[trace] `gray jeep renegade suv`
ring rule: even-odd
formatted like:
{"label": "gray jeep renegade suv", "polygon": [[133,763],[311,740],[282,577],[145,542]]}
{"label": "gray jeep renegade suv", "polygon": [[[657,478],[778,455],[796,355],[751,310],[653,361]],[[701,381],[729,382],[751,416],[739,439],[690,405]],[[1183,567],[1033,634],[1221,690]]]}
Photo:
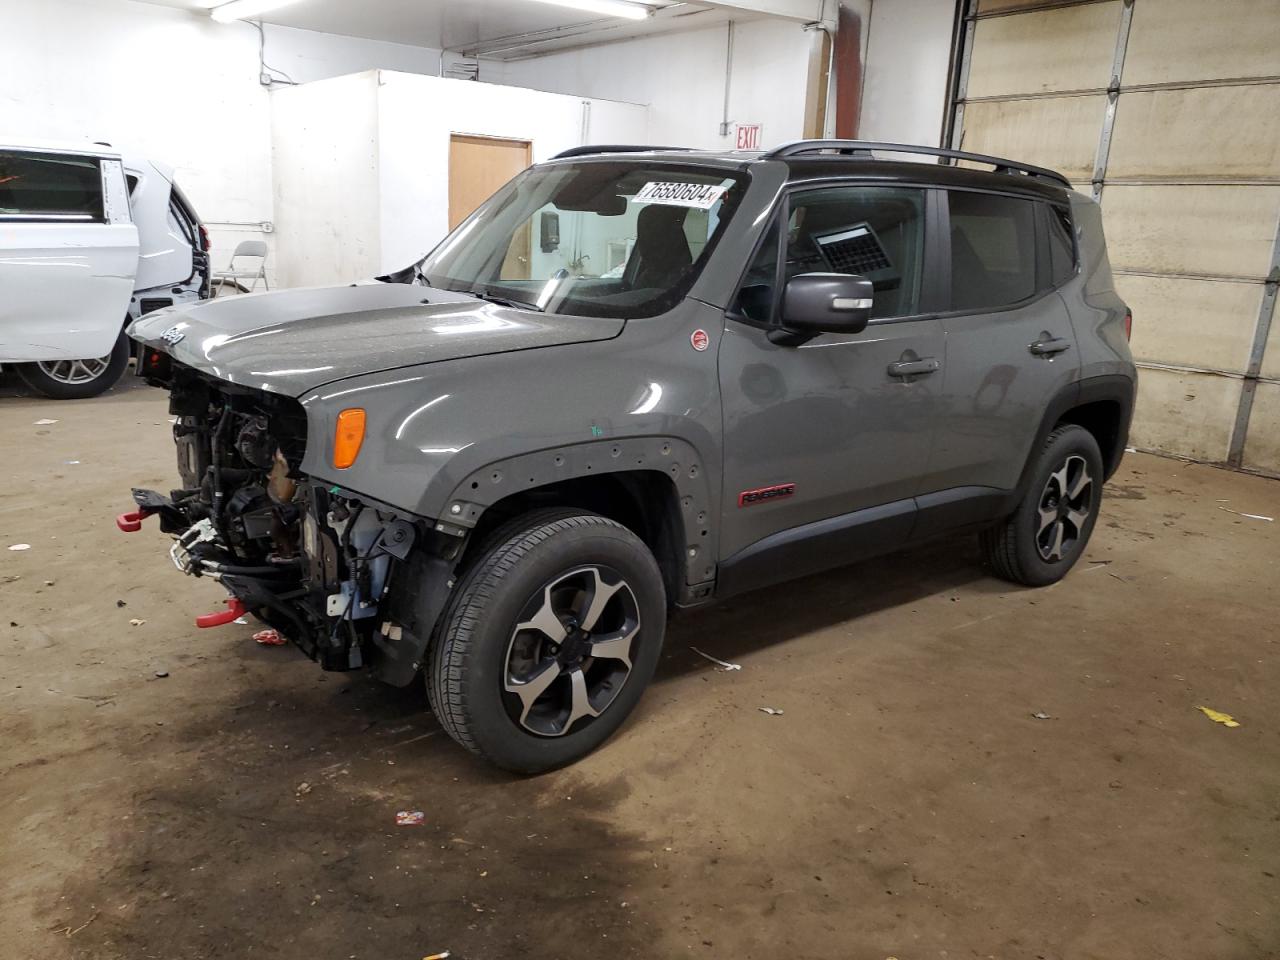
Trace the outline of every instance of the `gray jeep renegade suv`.
{"label": "gray jeep renegade suv", "polygon": [[197,622],[211,626],[251,612],[331,670],[365,669],[398,686],[424,675],[434,713],[455,740],[501,767],[530,773],[568,763],[596,747],[624,722],[655,670],[669,612],[961,530],[978,532],[996,574],[1027,586],[1057,582],[1080,557],[1098,516],[1103,483],[1122,458],[1135,391],[1126,308],[1113,289],[1098,207],[1054,172],[992,157],[855,141],[815,141],[750,155],[632,147],[578,148],[518,175],[416,265],[368,284],[267,293],[172,308],[138,320],[129,332],[142,345],[139,374],[170,392],[182,487],[168,495],[135,489],[136,508],[117,522],[128,531],[156,513],[179,569],[222,582],[228,607]]}

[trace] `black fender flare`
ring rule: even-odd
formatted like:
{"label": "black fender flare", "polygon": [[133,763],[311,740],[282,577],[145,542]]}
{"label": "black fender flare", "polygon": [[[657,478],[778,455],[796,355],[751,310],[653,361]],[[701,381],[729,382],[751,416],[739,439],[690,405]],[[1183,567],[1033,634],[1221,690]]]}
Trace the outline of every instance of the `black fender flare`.
{"label": "black fender flare", "polygon": [[464,535],[476,526],[487,509],[507,497],[563,481],[584,479],[626,472],[657,472],[669,478],[677,493],[684,540],[683,563],[686,594],[697,596],[710,594],[710,584],[715,579],[718,548],[719,489],[698,450],[687,440],[666,435],[593,440],[550,448],[494,461],[469,473],[453,488],[436,522],[436,530],[457,536]]}
{"label": "black fender flare", "polygon": [[1080,380],[1066,386],[1054,395],[1046,407],[1020,476],[1012,503],[1015,506],[1023,494],[1037,454],[1054,428],[1073,410],[1086,405],[1101,402],[1111,402],[1117,404],[1119,417],[1114,437],[1110,444],[1100,444],[1107,469],[1105,479],[1109,479],[1118,467],[1127,443],[1136,390],[1135,380],[1122,375],[1101,375]]}

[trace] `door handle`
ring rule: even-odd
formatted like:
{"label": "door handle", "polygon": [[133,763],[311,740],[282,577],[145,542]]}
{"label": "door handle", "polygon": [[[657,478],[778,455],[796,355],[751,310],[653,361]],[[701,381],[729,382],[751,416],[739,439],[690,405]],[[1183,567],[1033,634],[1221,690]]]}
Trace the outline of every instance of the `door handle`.
{"label": "door handle", "polygon": [[1028,346],[1031,353],[1038,356],[1053,356],[1070,349],[1071,345],[1070,341],[1064,338],[1049,338],[1035,341]]}
{"label": "door handle", "polygon": [[914,360],[902,360],[890,363],[887,369],[888,374],[893,377],[903,377],[930,374],[941,368],[941,362],[934,358],[923,358]]}

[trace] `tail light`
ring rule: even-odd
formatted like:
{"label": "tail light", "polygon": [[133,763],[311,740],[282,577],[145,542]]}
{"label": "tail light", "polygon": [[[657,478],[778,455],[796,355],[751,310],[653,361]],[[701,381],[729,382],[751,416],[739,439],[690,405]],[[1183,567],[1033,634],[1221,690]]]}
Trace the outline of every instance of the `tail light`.
{"label": "tail light", "polygon": [[349,468],[357,459],[365,433],[366,413],[363,408],[349,408],[340,412],[337,418],[335,433],[333,458],[334,466],[339,469]]}
{"label": "tail light", "polygon": [[208,252],[211,248],[211,240],[208,232],[206,228],[203,224],[199,224],[198,228],[199,232],[201,248],[204,252]]}
{"label": "tail light", "polygon": [[1126,337],[1126,340],[1131,340],[1131,335],[1133,319],[1132,311],[1127,308],[1124,318],[1124,329]]}

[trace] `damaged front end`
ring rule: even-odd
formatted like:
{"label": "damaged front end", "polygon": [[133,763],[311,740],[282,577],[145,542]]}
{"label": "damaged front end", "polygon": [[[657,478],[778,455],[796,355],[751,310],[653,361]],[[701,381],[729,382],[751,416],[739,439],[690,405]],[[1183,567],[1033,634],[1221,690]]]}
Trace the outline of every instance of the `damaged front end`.
{"label": "damaged front end", "polygon": [[176,537],[169,554],[177,568],[190,575],[218,580],[229,592],[226,610],[196,618],[199,626],[216,626],[248,613],[282,633],[327,670],[369,669],[383,680],[404,686],[417,674],[433,626],[444,601],[459,540],[434,532],[429,523],[341,487],[308,476],[300,470],[307,442],[307,417],[301,405],[291,398],[218,380],[158,355],[156,368],[139,371],[154,384],[168,388],[182,487],[167,494],[135,488],[136,510],[116,519],[126,533],[139,529],[144,518],[155,514],[163,531]]}

